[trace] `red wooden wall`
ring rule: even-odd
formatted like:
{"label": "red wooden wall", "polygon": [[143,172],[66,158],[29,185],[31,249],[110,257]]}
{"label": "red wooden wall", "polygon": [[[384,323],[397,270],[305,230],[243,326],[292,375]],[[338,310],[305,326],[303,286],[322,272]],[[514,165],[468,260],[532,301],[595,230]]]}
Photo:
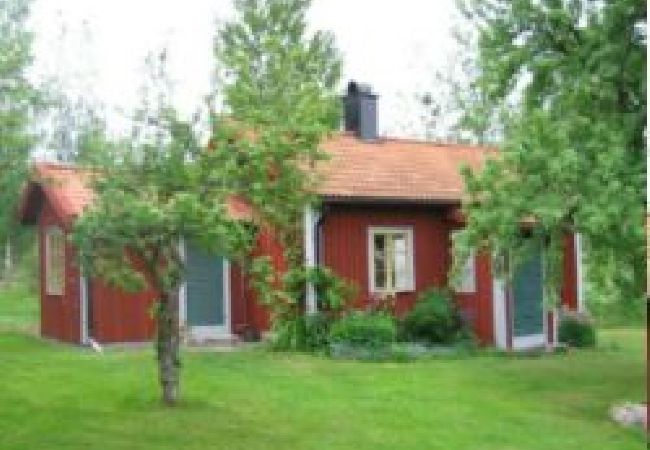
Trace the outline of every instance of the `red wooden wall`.
{"label": "red wooden wall", "polygon": [[[368,228],[372,226],[407,226],[413,228],[416,291],[399,293],[396,300],[396,313],[401,316],[412,307],[419,293],[433,286],[442,287],[446,285],[451,258],[451,243],[450,234],[456,225],[447,219],[447,210],[442,207],[412,206],[408,207],[329,205],[323,218],[319,260],[345,278],[356,283],[359,288],[358,306],[365,306],[369,302],[368,275]],[[155,329],[149,312],[155,295],[151,293],[130,294],[109,288],[99,281],[93,280],[90,292],[93,304],[94,337],[101,342],[129,342],[150,340]],[[66,247],[65,291],[63,296],[51,296],[45,294],[44,233],[48,226],[62,224],[45,201],[39,220],[41,275],[41,332],[43,336],[74,343],[80,343],[81,313],[79,271],[74,248],[69,243]],[[477,292],[472,294],[457,294],[456,299],[465,317],[473,323],[475,334],[484,345],[493,343],[492,277],[490,255],[477,255]],[[253,330],[259,332],[268,330],[270,323],[269,311],[259,304],[249,282],[237,265],[231,265],[231,325],[233,333],[240,334]],[[569,235],[565,242],[564,283],[562,290],[562,303],[574,309],[577,305],[577,275],[574,239]],[[260,235],[255,253],[270,255],[274,265],[280,273],[285,270],[282,247],[267,230]]]}
{"label": "red wooden wall", "polygon": [[564,239],[563,281],[561,292],[562,304],[572,310],[576,310],[578,306],[577,293],[578,286],[577,279],[577,267],[575,241],[575,235],[567,234]]}
{"label": "red wooden wall", "polygon": [[[447,218],[447,207],[411,206],[329,205],[322,221],[322,230],[320,262],[331,268],[341,276],[355,283],[359,289],[358,306],[367,306],[371,295],[369,291],[368,228],[374,226],[412,227],[414,243],[415,291],[398,293],[396,297],[396,313],[401,316],[412,307],[418,295],[428,288],[446,286],[451,260],[451,232],[453,225]],[[490,260],[484,255],[477,256],[477,293],[457,295],[457,301],[465,317],[473,324],[475,332],[481,341],[487,344],[492,341],[492,286]]]}
{"label": "red wooden wall", "polygon": [[[563,272],[562,285],[560,293],[562,306],[574,311],[578,309],[578,288],[577,265],[575,241],[576,237],[572,234],[567,234],[564,239],[564,245]],[[553,312],[549,312],[547,319],[547,337],[550,343],[554,341],[555,332],[554,328],[556,321]]]}
{"label": "red wooden wall", "polygon": [[107,286],[99,280],[92,280],[90,294],[93,304],[92,318],[94,327],[93,336],[98,342],[141,342],[151,340],[154,335],[155,329],[151,314],[151,309],[155,300],[155,294],[149,290],[139,293],[128,293]]}
{"label": "red wooden wall", "polygon": [[402,292],[397,294],[395,308],[399,316],[410,309],[419,293],[432,285],[441,287],[446,284],[449,255],[448,226],[441,213],[430,209],[413,207],[409,208],[335,205],[327,209],[322,221],[322,238],[319,257],[321,263],[331,268],[340,276],[355,283],[359,290],[359,306],[366,306],[370,300],[368,254],[368,228],[372,226],[386,226],[409,227],[413,229],[414,248],[415,292]]}
{"label": "red wooden wall", "polygon": [[[47,295],[45,287],[45,234],[48,227],[53,226],[64,228],[48,202],[44,203],[39,219],[39,241],[41,312],[41,334],[46,337],[72,343],[81,343],[81,283],[76,251],[70,242],[66,243],[65,256],[65,282],[63,295]],[[109,288],[99,281],[93,279],[89,293],[93,306],[94,338],[99,342],[130,342],[145,341],[152,338],[154,329],[150,314],[150,309],[155,297],[151,292],[132,294]]]}
{"label": "red wooden wall", "polygon": [[479,253],[476,258],[476,291],[473,293],[456,293],[455,297],[462,311],[469,317],[470,321],[473,325],[474,332],[480,343],[484,345],[491,345],[494,341],[494,326],[492,302],[493,302],[493,285],[491,255],[484,253]]}
{"label": "red wooden wall", "polygon": [[[259,333],[269,330],[271,322],[270,311],[258,302],[254,289],[251,288],[248,278],[242,275],[240,270],[239,272],[232,274],[236,277],[231,278],[231,283],[237,282],[241,285],[237,290],[237,294],[240,298],[231,295],[233,308],[237,310],[237,323],[234,322],[235,316],[233,316],[233,330],[236,332],[247,328],[251,328]],[[275,237],[271,230],[261,230],[253,252],[253,256],[265,255],[269,256],[276,273],[280,275],[286,271],[286,266],[283,248]],[[243,305],[235,305],[238,303],[243,303]]]}
{"label": "red wooden wall", "polygon": [[41,334],[45,337],[75,343],[80,343],[80,310],[79,293],[80,289],[79,278],[79,272],[77,267],[74,248],[68,243],[65,248],[65,261],[64,290],[63,295],[50,295],[46,294],[45,277],[45,234],[48,227],[53,226],[61,226],[61,222],[52,209],[49,204],[45,203],[39,218],[39,250],[40,272],[40,297],[41,309],[40,322]]}
{"label": "red wooden wall", "polygon": [[[458,223],[449,219],[449,210],[444,207],[410,206],[328,205],[322,223],[322,231],[320,261],[345,278],[356,283],[359,288],[359,306],[367,305],[370,297],[368,274],[368,228],[374,226],[412,227],[414,237],[415,291],[396,294],[396,314],[401,315],[411,308],[418,295],[431,286],[442,287],[446,285],[451,262],[451,231],[458,227]],[[488,345],[494,343],[493,307],[493,280],[490,254],[478,254],[476,260],[477,291],[471,294],[456,294],[455,298],[465,318],[472,324],[477,337],[482,344]],[[563,245],[565,249],[562,303],[572,309],[577,308],[577,272],[574,237],[568,234]],[[551,335],[554,331],[549,327]]]}

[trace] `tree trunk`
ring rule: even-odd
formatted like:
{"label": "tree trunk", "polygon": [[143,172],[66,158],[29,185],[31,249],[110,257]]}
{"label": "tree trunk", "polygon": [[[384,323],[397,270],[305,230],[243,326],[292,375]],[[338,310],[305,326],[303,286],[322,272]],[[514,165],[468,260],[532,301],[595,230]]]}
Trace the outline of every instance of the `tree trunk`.
{"label": "tree trunk", "polygon": [[157,354],[159,369],[159,379],[162,392],[162,400],[165,405],[169,406],[173,406],[177,404],[179,396],[180,354],[180,342],[178,318],[178,304],[179,292],[176,288],[173,292],[165,292],[161,293],[157,316]]}

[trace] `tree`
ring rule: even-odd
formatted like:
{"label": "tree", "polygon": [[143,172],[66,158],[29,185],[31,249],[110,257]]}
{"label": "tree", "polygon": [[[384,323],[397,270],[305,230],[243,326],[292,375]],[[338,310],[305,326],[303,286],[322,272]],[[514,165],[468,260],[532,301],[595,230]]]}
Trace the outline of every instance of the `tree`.
{"label": "tree", "polygon": [[[308,36],[305,16],[311,2],[307,0],[235,0],[236,18],[219,29],[215,41],[215,53],[221,76],[225,114],[213,116],[212,144],[221,163],[223,180],[251,202],[257,212],[263,229],[271,229],[284,247],[288,271],[303,270],[302,237],[302,215],[306,206],[314,201],[313,187],[316,180],[308,169],[317,161],[325,157],[319,146],[322,137],[338,125],[340,109],[336,91],[340,77],[341,62],[330,33],[318,31]],[[288,294],[282,279],[269,277],[268,259],[257,258],[252,272],[265,275],[256,278],[267,295],[257,292],[270,303],[274,314],[274,326],[284,319],[291,320],[299,311],[299,300]]]}
{"label": "tree", "polygon": [[233,21],[226,23],[218,30],[215,40],[215,53],[218,64],[217,70],[223,89],[224,101],[232,117],[243,122],[259,124],[284,124],[288,126],[320,125],[330,129],[338,127],[340,110],[335,91],[340,80],[341,62],[332,33],[317,31],[310,37],[307,32],[306,14],[312,0],[235,0],[236,17]]}
{"label": "tree", "polygon": [[208,251],[232,256],[248,246],[248,233],[245,227],[227,216],[225,206],[229,192],[215,173],[213,160],[198,143],[191,124],[181,120],[161,95],[159,102],[139,112],[130,152],[124,152],[113,164],[97,169],[94,184],[96,199],[92,207],[75,223],[74,240],[79,249],[82,266],[90,275],[98,276],[110,284],[129,290],[151,289],[157,296],[154,317],[156,324],[156,347],[163,402],[167,405],[176,405],[179,395],[180,357],[179,312],[179,292],[184,276],[184,265],[179,248],[181,240],[196,242]]}
{"label": "tree", "polygon": [[472,80],[465,125],[482,124],[481,129],[500,128],[500,158],[490,162],[480,174],[465,173],[470,200],[465,208],[468,224],[461,246],[466,250],[471,245],[523,254],[528,244],[521,230],[522,222],[533,220],[533,239],[546,247],[546,269],[550,297],[556,297],[560,282],[562,237],[567,233],[580,233],[586,242],[588,279],[595,291],[608,293],[605,297],[619,302],[640,299],[645,288],[643,283],[645,258],[643,225],[645,189],[646,48],[646,3],[636,0],[594,2],[583,0],[465,1],[464,11],[476,27],[478,47],[475,76]]}
{"label": "tree", "polygon": [[25,24],[29,11],[29,0],[0,0],[0,205],[0,241],[6,242],[6,264],[11,265],[11,238],[15,230],[14,214],[20,197],[19,193],[25,180],[29,154],[33,141],[29,128],[31,114],[37,103],[37,92],[26,78],[26,71],[31,63],[31,36],[25,28]]}

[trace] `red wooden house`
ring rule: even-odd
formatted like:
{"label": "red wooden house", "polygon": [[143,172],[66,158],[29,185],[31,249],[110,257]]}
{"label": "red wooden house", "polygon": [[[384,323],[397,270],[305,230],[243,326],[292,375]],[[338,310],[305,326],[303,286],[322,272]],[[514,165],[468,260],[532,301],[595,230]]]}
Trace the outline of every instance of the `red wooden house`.
{"label": "red wooden house", "polygon": [[[322,199],[318,208],[306,208],[304,242],[307,265],[324,264],[359,287],[358,305],[364,305],[373,297],[395,292],[397,315],[410,309],[419,294],[430,287],[447,285],[453,233],[464,225],[459,208],[465,191],[459,170],[464,164],[478,171],[486,159],[498,156],[494,149],[456,145],[446,145],[377,137],[376,97],[366,86],[350,83],[346,97],[345,132],[333,136],[321,145],[332,157],[315,168],[323,178],[317,191]],[[74,220],[93,199],[82,170],[58,165],[36,164],[21,210],[22,221],[39,225],[41,265],[41,331],[44,336],[84,344],[90,336],[102,343],[147,340],[153,332],[148,310],[153,299],[152,293],[129,295],[106,288],[100,281],[83,278],[76,265],[73,248],[64,238]],[[555,343],[557,330],[555,313],[544,308],[541,253],[520,267],[509,284],[495,276],[490,255],[476,254],[467,261],[461,282],[456,288],[456,301],[482,343],[503,348],[523,348]],[[244,334],[258,334],[268,329],[268,313],[255,302],[255,297],[237,265],[219,257],[208,255],[191,245],[183,243],[188,275],[181,294],[181,320],[190,339],[222,339]],[[580,240],[573,236],[566,236],[562,303],[571,309],[582,309]],[[261,235],[256,252],[270,254],[280,267],[282,252],[269,233]],[[233,201],[229,208],[235,217],[246,219],[250,213],[244,203]],[[317,303],[313,289],[307,288],[307,312],[315,311]]]}

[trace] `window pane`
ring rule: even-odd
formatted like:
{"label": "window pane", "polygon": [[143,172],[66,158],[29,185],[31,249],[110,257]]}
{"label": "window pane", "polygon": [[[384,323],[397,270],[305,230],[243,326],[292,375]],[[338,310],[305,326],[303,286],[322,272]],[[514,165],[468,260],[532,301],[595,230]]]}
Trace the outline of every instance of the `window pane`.
{"label": "window pane", "polygon": [[467,259],[462,269],[461,277],[457,291],[465,293],[472,293],[476,291],[476,284],[475,261],[475,255],[473,251]]}
{"label": "window pane", "polygon": [[371,279],[371,289],[386,292],[397,292],[413,289],[412,259],[413,255],[411,231],[396,229],[377,229],[372,232],[371,239],[371,261],[373,265],[370,269]]}
{"label": "window pane", "polygon": [[375,287],[378,289],[385,289],[387,284],[386,261],[386,235],[376,234],[374,236],[374,275]]}
{"label": "window pane", "polygon": [[406,234],[395,234],[393,237],[393,243],[394,255],[393,259],[394,263],[393,267],[394,273],[395,286],[400,289],[403,289],[409,286],[408,271],[408,264],[407,241]]}
{"label": "window pane", "polygon": [[46,240],[47,238],[46,253],[46,285],[48,294],[57,295],[63,294],[64,280],[65,250],[65,240],[63,232],[60,229],[55,228],[48,230]]}

